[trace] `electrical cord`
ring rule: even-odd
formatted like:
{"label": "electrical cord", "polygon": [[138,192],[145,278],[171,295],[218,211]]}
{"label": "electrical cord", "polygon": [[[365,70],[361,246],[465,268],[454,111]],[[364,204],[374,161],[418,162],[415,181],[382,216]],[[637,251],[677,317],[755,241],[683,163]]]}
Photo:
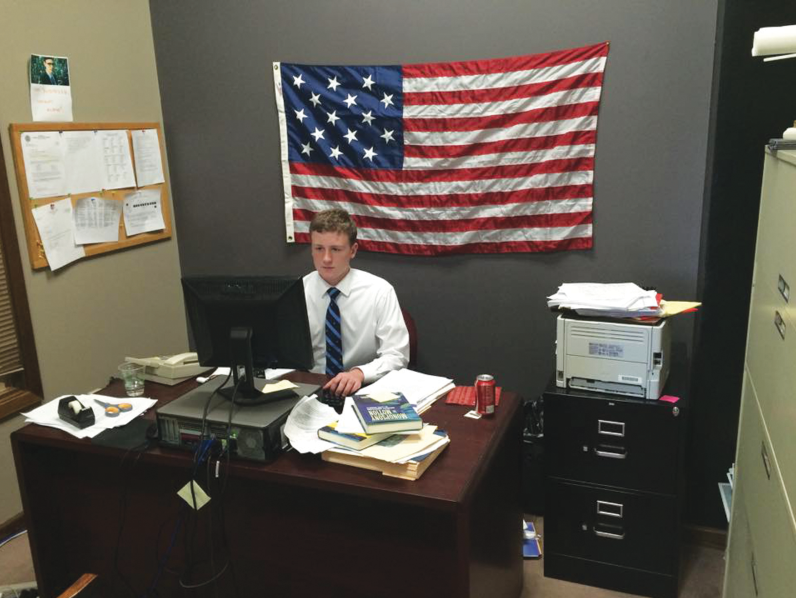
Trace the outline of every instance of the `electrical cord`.
{"label": "electrical cord", "polygon": [[0,548],[7,544],[13,540],[27,533],[27,529],[25,529],[18,532],[7,537],[1,541],[0,542]]}
{"label": "electrical cord", "polygon": [[[179,579],[180,586],[186,589],[197,589],[216,582],[230,566],[231,561],[229,557],[220,572],[215,573],[215,558],[212,531],[212,506],[210,510],[209,531],[211,574],[210,578],[201,582],[191,584],[184,581],[181,575]],[[187,550],[188,560],[186,564],[189,574],[194,567],[193,551],[194,541],[198,526],[198,522],[194,521],[190,534],[186,531]],[[239,379],[233,390],[227,429],[227,449],[228,456],[230,451],[230,438],[232,413],[234,409],[235,399],[242,379]],[[198,468],[215,440],[211,437],[208,444],[203,453],[195,463],[191,478],[191,481],[195,480]],[[190,483],[193,504],[196,504],[194,484]],[[209,458],[208,461],[208,491],[210,487],[209,472]],[[198,513],[194,513],[194,520],[198,519]],[[202,420],[207,419],[205,413]],[[204,436],[204,422],[202,432]],[[221,386],[226,385],[227,380]]]}

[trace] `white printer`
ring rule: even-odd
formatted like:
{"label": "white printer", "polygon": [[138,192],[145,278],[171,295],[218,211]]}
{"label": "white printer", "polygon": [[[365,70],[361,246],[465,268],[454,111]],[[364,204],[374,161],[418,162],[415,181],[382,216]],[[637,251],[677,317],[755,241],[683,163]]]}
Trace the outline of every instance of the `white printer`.
{"label": "white printer", "polygon": [[602,392],[655,400],[660,397],[669,373],[671,340],[666,318],[653,325],[596,320],[560,315],[557,320],[556,364],[556,386]]}

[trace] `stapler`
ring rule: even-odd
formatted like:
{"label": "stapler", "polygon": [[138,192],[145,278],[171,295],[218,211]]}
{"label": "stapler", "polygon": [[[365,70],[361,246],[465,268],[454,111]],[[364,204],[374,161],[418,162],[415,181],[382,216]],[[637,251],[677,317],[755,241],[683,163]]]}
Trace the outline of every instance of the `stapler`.
{"label": "stapler", "polygon": [[58,407],[58,414],[61,419],[81,429],[94,425],[95,421],[95,417],[92,408],[85,406],[74,396],[69,396],[60,399]]}

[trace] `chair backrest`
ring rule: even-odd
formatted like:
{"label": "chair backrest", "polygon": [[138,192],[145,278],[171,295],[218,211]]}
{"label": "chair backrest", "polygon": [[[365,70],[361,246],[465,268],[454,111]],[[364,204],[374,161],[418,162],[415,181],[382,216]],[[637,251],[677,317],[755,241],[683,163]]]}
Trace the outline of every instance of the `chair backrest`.
{"label": "chair backrest", "polygon": [[402,308],[401,310],[409,335],[410,348],[409,365],[410,368],[415,369],[417,364],[418,353],[417,332],[416,326],[414,320],[407,310]]}

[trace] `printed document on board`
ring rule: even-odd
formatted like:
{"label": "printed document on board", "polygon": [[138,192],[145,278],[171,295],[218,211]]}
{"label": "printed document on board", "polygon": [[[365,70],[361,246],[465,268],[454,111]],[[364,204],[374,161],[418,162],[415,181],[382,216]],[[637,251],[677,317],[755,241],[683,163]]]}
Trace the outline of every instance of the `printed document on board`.
{"label": "printed document on board", "polygon": [[157,189],[149,189],[126,194],[123,208],[125,229],[128,236],[164,229],[165,225],[163,218],[161,206],[161,191]]}
{"label": "printed document on board", "polygon": [[96,132],[90,131],[64,131],[62,135],[64,155],[64,162],[67,179],[67,193],[75,194],[97,192],[103,188],[103,180],[99,157],[99,147]]}
{"label": "printed document on board", "polygon": [[72,205],[69,197],[43,206],[35,208],[32,211],[44,248],[46,257],[51,269],[55,270],[85,256],[84,248],[75,244],[72,221]]}
{"label": "printed document on board", "polygon": [[128,138],[126,130],[99,130],[98,135],[103,171],[103,189],[134,188],[136,184]]}
{"label": "printed document on board", "polygon": [[57,132],[22,132],[21,137],[22,150],[26,173],[29,198],[33,199],[65,195],[67,183],[65,166],[63,157],[62,136]]}
{"label": "printed document on board", "polygon": [[135,169],[138,187],[142,187],[165,182],[163,173],[159,139],[156,129],[147,129],[143,130],[133,130],[132,133],[133,148],[135,160]]}
{"label": "printed document on board", "polygon": [[93,243],[114,242],[119,241],[119,225],[122,207],[121,202],[95,197],[78,199],[73,209],[73,217],[75,241],[78,245]]}

